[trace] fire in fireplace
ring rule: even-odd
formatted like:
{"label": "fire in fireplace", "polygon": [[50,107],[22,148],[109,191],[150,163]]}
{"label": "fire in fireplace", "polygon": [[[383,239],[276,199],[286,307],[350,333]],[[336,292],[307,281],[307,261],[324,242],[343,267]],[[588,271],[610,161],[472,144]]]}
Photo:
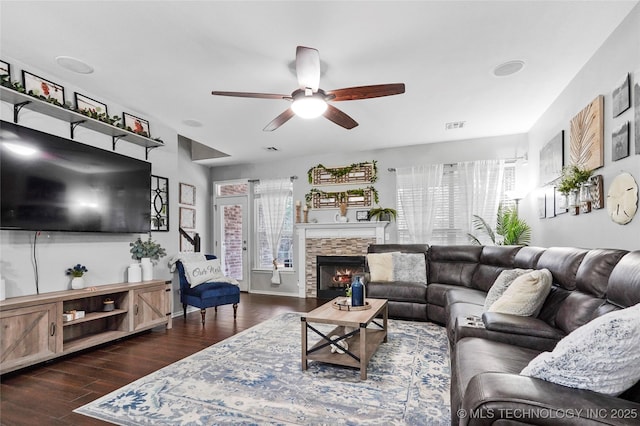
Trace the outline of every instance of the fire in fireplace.
{"label": "fire in fireplace", "polygon": [[317,282],[317,297],[321,299],[332,299],[339,296],[344,296],[346,288],[350,285],[356,275],[364,276],[365,264],[365,256],[317,256],[317,272],[316,276]]}

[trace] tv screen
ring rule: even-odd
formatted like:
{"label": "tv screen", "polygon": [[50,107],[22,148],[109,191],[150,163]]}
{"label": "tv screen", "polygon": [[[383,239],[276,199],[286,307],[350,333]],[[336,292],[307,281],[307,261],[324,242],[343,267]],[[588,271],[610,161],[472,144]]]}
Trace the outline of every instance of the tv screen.
{"label": "tv screen", "polygon": [[1,179],[0,208],[0,227],[4,229],[23,230],[134,233],[148,232],[150,228],[150,193],[151,167],[150,163],[7,122],[0,121],[0,165]]}

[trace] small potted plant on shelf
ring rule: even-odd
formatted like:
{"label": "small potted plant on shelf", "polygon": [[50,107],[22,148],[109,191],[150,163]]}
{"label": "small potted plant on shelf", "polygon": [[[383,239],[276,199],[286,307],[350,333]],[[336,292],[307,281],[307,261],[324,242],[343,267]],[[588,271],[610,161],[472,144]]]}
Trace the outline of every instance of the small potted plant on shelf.
{"label": "small potted plant on shelf", "polygon": [[148,239],[144,242],[140,236],[134,242],[130,243],[130,252],[132,255],[132,259],[139,260],[145,258],[149,258],[152,262],[156,263],[160,258],[166,256],[166,252],[164,248],[158,243],[152,240],[150,233]]}
{"label": "small potted plant on shelf", "polygon": [[582,185],[588,182],[592,175],[593,171],[577,165],[571,165],[563,168],[561,177],[557,189],[560,193],[564,195],[567,200],[566,206],[570,207],[574,207],[578,205],[578,193]]}
{"label": "small potted plant on shelf", "polygon": [[397,211],[392,208],[388,208],[376,207],[378,208],[373,208],[369,210],[369,219],[376,219],[379,221],[388,221],[395,220],[397,216]]}
{"label": "small potted plant on shelf", "polygon": [[72,289],[80,289],[84,288],[84,281],[83,274],[89,271],[85,266],[80,264],[76,264],[76,265],[66,270],[66,275],[72,276],[71,285]]}

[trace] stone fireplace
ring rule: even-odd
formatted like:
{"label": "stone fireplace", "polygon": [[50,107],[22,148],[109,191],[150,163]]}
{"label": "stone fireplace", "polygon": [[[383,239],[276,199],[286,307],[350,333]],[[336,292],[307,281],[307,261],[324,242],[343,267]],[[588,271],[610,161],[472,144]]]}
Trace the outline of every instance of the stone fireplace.
{"label": "stone fireplace", "polygon": [[317,290],[317,297],[321,299],[332,299],[339,296],[344,296],[346,288],[348,287],[356,276],[364,274],[365,266],[365,256],[317,256],[317,268],[316,272]]}
{"label": "stone fireplace", "polygon": [[308,223],[296,224],[297,262],[301,267],[297,268],[299,292],[299,297],[318,297],[317,290],[317,256],[366,256],[368,245],[385,243],[385,228],[389,222],[366,222],[340,223],[320,223],[316,224]]}

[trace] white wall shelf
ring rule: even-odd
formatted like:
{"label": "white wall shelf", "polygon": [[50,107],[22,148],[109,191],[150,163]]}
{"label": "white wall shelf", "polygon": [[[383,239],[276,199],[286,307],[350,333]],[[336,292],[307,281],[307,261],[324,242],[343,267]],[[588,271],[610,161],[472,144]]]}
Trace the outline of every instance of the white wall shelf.
{"label": "white wall shelf", "polygon": [[122,140],[145,148],[145,159],[148,159],[148,155],[151,150],[165,145],[163,142],[146,137],[87,116],[85,115],[13,90],[0,85],[0,100],[13,104],[14,116],[14,123],[18,124],[20,111],[25,108],[68,122],[70,125],[70,138],[74,140],[74,132],[76,127],[80,125],[84,127],[112,137],[112,147],[114,152],[118,141]]}

